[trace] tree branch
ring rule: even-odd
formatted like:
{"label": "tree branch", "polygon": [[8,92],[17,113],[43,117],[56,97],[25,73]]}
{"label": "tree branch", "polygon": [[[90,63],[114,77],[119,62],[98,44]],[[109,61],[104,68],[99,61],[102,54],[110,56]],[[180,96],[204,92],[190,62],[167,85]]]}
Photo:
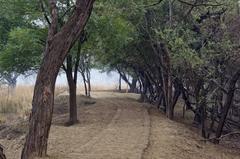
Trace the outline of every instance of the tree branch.
{"label": "tree branch", "polygon": [[51,20],[51,24],[49,30],[49,37],[53,37],[57,32],[58,20],[58,10],[56,4],[56,0],[49,0],[50,10]]}
{"label": "tree branch", "polygon": [[40,3],[41,9],[44,15],[44,17],[50,27],[51,23],[49,19],[46,11],[44,7],[44,3],[43,0],[40,0]]}
{"label": "tree branch", "polygon": [[152,7],[160,4],[163,0],[159,0],[159,1],[149,5],[144,6],[145,8],[150,7]]}
{"label": "tree branch", "polygon": [[62,69],[66,72],[67,72],[67,69],[65,65],[63,63],[62,65]]}
{"label": "tree branch", "polygon": [[222,6],[224,4],[218,4],[204,3],[193,3],[182,0],[178,0],[179,2],[189,6],[197,7],[202,6],[214,6],[214,7],[218,6]]}

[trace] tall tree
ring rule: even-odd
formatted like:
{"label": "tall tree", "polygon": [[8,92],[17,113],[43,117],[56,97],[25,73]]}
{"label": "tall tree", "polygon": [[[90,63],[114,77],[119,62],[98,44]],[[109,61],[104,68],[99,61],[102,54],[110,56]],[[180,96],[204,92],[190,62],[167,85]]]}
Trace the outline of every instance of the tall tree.
{"label": "tall tree", "polygon": [[68,83],[69,89],[69,120],[67,123],[69,126],[74,124],[78,122],[77,107],[77,88],[78,70],[81,60],[80,62],[80,58],[82,45],[86,39],[85,40],[85,35],[82,33],[79,39],[76,44],[77,48],[76,50],[72,49],[73,51],[69,53],[66,59],[65,58],[65,63],[63,63],[63,70],[65,71]]}
{"label": "tall tree", "polygon": [[74,11],[71,16],[61,29],[58,29],[58,15],[57,0],[49,0],[50,11],[51,15],[51,24],[49,28],[47,42],[42,63],[39,70],[34,90],[32,105],[32,111],[30,119],[29,127],[29,131],[27,135],[21,157],[23,159],[31,159],[37,156],[42,157],[46,156],[47,152],[47,145],[49,133],[51,125],[53,109],[54,101],[54,93],[56,78],[64,60],[72,46],[79,37],[85,26],[90,16],[93,6],[94,0],[76,0],[75,5]]}

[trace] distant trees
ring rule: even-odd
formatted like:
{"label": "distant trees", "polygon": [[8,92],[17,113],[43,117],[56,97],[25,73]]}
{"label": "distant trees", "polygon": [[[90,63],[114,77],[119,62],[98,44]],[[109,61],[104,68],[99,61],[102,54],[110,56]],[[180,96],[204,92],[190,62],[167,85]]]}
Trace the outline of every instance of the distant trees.
{"label": "distant trees", "polygon": [[91,55],[86,52],[83,52],[87,50],[85,50],[84,49],[80,55],[80,61],[78,70],[82,77],[83,83],[84,85],[85,95],[89,97],[91,96],[91,68],[92,67],[91,64]]}

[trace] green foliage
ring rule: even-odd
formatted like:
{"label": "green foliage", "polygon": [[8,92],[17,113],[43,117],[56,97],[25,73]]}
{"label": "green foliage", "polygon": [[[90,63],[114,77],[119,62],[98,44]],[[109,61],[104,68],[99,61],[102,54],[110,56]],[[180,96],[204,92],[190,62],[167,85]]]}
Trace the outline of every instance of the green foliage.
{"label": "green foliage", "polygon": [[[96,2],[93,12],[86,29],[87,41],[82,45],[81,54],[91,57],[93,66],[99,68],[103,68],[109,70],[113,70],[120,67],[130,72],[133,68],[141,70],[156,69],[159,65],[159,59],[154,51],[153,45],[160,42],[164,43],[169,50],[170,54],[172,71],[175,76],[181,76],[187,73],[189,70],[197,74],[208,67],[210,73],[214,67],[214,63],[217,59],[226,61],[237,52],[237,48],[239,45],[236,41],[239,37],[233,35],[231,26],[237,25],[234,18],[239,8],[236,7],[237,0],[230,1],[226,0],[210,0],[204,1],[204,5],[193,7],[179,1],[172,1],[172,11],[170,16],[170,10],[169,1],[165,0],[158,4],[156,0],[104,0]],[[1,1],[0,12],[0,66],[2,71],[23,73],[37,68],[40,60],[43,48],[41,44],[45,44],[46,30],[39,28],[44,28],[46,23],[40,10],[40,5],[37,0],[32,1],[26,0],[12,0],[8,1]],[[67,12],[74,4],[73,1],[58,1],[59,15],[60,19],[59,26],[63,25],[72,9]],[[72,57],[75,57],[78,48],[77,43],[71,50]],[[216,16],[200,19],[212,13],[221,13],[220,19]],[[48,2],[44,1],[44,6],[47,11]],[[208,5],[206,4],[220,4],[224,5]],[[49,12],[44,13],[49,15]]]}
{"label": "green foliage", "polygon": [[[197,42],[196,35],[194,32],[188,29],[185,29],[182,27],[178,28],[172,29],[166,29],[156,34],[159,34],[160,39],[161,39],[168,44],[168,46],[171,52],[172,59],[172,63],[174,68],[185,66],[190,66],[191,68],[195,68],[201,66],[199,65],[203,64],[203,60],[199,57],[197,51],[192,47],[195,42]],[[180,68],[183,69],[185,68]]]}
{"label": "green foliage", "polygon": [[118,5],[121,5],[119,1],[113,4],[107,5],[107,2],[98,2],[95,7],[96,8],[91,17],[89,23],[87,27],[87,31],[89,35],[88,41],[87,42],[83,49],[90,51],[94,56],[97,66],[98,67],[111,65],[111,63],[116,63],[119,59],[124,54],[123,50],[128,44],[130,42],[134,40],[135,28],[133,24],[129,21],[127,19],[124,15],[122,15],[121,9],[117,8]]}
{"label": "green foliage", "polygon": [[41,54],[43,51],[43,47],[40,42],[39,40],[41,36],[41,34],[39,34],[38,30],[28,29],[22,29],[18,28],[13,30],[9,33],[8,42],[7,44],[1,52],[0,55],[0,62],[1,70],[5,72],[14,72],[19,73],[21,74],[31,70],[37,69],[38,66],[40,62]]}

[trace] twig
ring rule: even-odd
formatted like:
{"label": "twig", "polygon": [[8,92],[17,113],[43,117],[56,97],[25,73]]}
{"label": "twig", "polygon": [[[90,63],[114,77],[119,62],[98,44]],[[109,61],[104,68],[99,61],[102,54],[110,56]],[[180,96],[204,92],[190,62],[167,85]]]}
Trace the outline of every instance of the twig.
{"label": "twig", "polygon": [[147,7],[152,7],[157,5],[161,3],[163,0],[159,0],[159,1],[150,5],[144,6]]}
{"label": "twig", "polygon": [[195,7],[202,6],[216,6],[214,7],[218,6],[222,6],[224,4],[219,3],[221,4],[217,4],[205,3],[193,3],[182,0],[178,0],[179,2],[187,5]]}
{"label": "twig", "polygon": [[221,137],[217,138],[215,137],[207,139],[202,139],[199,141],[219,141],[224,138],[230,136],[238,134],[240,135],[240,131],[236,131],[238,132],[234,132],[223,135]]}

